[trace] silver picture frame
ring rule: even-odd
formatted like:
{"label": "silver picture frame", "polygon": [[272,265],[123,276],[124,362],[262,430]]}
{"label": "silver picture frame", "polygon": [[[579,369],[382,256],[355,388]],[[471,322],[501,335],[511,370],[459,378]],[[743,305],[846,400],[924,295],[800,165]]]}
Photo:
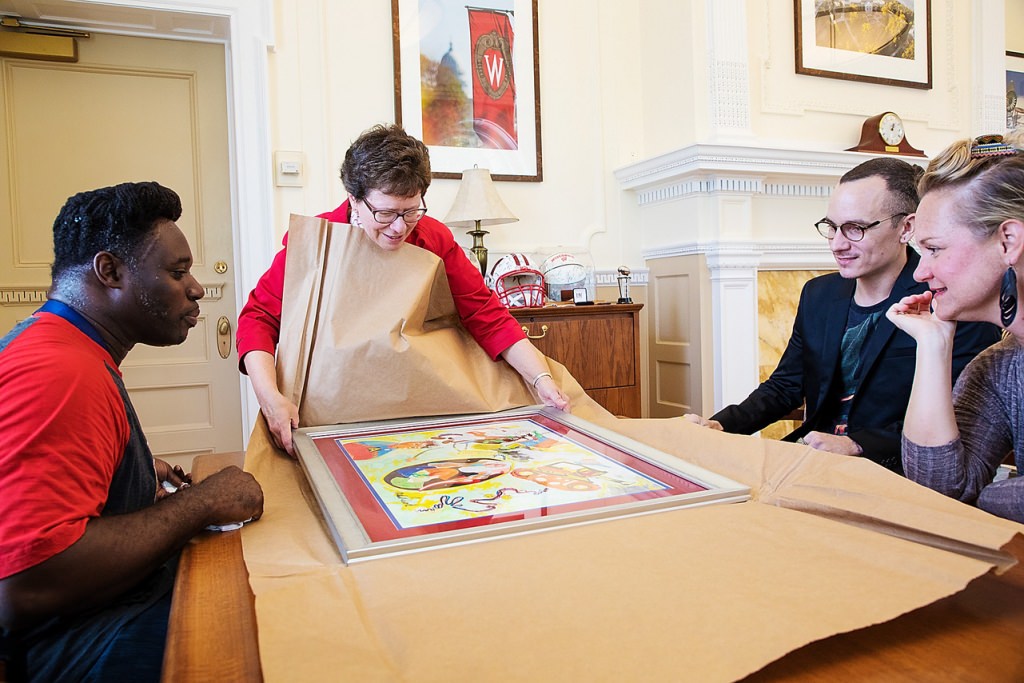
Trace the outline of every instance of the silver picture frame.
{"label": "silver picture frame", "polygon": [[[345,564],[393,555],[694,506],[748,501],[750,487],[569,414],[540,405],[495,413],[391,420],[302,428],[293,432],[297,456]],[[409,525],[398,518],[426,519],[442,510],[453,520]],[[384,478],[360,468],[393,468]],[[505,509],[528,499],[525,508]]]}

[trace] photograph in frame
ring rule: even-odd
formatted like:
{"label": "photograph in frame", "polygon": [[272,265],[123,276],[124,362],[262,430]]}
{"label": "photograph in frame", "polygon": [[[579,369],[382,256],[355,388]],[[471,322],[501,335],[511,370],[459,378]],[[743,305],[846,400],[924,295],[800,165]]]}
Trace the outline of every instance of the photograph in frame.
{"label": "photograph in frame", "polygon": [[930,0],[794,0],[796,72],[800,74],[929,90],[932,86]]}
{"label": "photograph in frame", "polygon": [[541,405],[496,413],[369,422],[299,429],[294,432],[297,455],[345,563],[503,536],[704,504],[738,502],[749,499],[749,487],[570,415]]}
{"label": "photograph in frame", "polygon": [[1024,53],[1007,51],[1006,56],[1006,127],[1008,131],[1016,130],[1024,121]]}
{"label": "photograph in frame", "polygon": [[538,50],[537,43],[537,0],[482,0],[469,4],[445,0],[392,0],[396,122],[429,147],[433,177],[459,179],[463,171],[475,166],[488,169],[495,180],[542,181]]}

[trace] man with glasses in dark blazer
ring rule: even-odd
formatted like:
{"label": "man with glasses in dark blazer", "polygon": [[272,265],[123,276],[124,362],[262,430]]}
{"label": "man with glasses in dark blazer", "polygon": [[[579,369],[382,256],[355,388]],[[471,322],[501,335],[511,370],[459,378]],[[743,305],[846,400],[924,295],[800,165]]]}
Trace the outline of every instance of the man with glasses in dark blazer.
{"label": "man with glasses in dark blazer", "polygon": [[[900,436],[914,374],[916,346],[912,338],[894,327],[884,316],[890,305],[908,294],[925,291],[928,287],[913,278],[920,257],[909,244],[913,231],[913,216],[918,204],[917,181],[923,169],[895,158],[878,158],[864,162],[842,176],[829,201],[827,215],[814,225],[828,241],[839,271],[810,280],[803,288],[789,343],[774,373],[739,404],[727,406],[707,420],[695,415],[684,416],[691,421],[730,433],[752,434],[805,405],[805,417],[800,427],[784,438],[838,454],[866,457],[902,475]],[[976,354],[999,339],[998,327],[983,323],[960,323],[956,330],[952,381]]]}

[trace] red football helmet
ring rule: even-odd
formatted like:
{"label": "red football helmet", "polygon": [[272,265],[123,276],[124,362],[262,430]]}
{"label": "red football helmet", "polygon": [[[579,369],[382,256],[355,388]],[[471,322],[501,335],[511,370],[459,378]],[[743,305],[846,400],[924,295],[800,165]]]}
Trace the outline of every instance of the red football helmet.
{"label": "red football helmet", "polygon": [[502,303],[508,308],[539,307],[544,305],[544,279],[541,273],[533,267],[526,255],[519,253],[512,253],[501,258],[492,267],[489,279],[490,285]]}

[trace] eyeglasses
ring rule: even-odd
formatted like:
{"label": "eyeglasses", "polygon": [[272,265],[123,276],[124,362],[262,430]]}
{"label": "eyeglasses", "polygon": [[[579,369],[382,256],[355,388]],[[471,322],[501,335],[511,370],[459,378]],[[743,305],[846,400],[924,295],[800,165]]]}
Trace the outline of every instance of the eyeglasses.
{"label": "eyeglasses", "polygon": [[423,202],[424,206],[421,208],[408,210],[403,212],[399,212],[392,210],[376,210],[365,198],[361,200],[370,209],[375,221],[383,225],[387,225],[392,223],[400,216],[407,225],[414,225],[421,220],[427,211],[425,201]]}
{"label": "eyeglasses", "polygon": [[848,222],[838,225],[829,219],[824,218],[814,224],[819,233],[824,237],[831,240],[835,237],[837,231],[841,232],[846,239],[855,242],[862,240],[866,231],[877,226],[886,221],[899,217],[910,215],[906,212],[900,212],[892,215],[886,218],[875,221],[869,224],[864,224],[853,222]]}

